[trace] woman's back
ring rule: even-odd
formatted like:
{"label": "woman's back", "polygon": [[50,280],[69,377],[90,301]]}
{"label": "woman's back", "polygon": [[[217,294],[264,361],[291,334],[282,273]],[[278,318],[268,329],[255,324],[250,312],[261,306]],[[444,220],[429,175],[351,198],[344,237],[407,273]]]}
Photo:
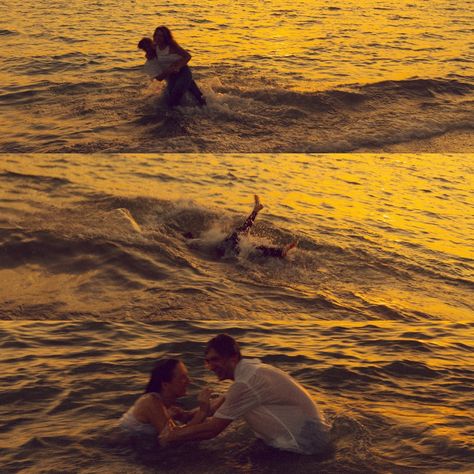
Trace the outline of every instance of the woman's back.
{"label": "woman's back", "polygon": [[154,392],[143,394],[126,413],[119,419],[119,426],[126,430],[134,433],[152,435],[160,432],[150,418],[149,413],[152,411],[165,413],[166,410],[159,394]]}

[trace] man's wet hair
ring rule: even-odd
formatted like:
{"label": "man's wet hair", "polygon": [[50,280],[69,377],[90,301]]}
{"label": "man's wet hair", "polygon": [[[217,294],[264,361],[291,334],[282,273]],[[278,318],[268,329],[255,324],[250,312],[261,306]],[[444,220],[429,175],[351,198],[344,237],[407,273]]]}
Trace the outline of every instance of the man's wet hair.
{"label": "man's wet hair", "polygon": [[240,347],[236,340],[228,334],[219,334],[213,338],[208,342],[205,351],[205,355],[212,349],[216,351],[220,356],[224,357],[228,357],[237,356],[239,360],[242,358]]}

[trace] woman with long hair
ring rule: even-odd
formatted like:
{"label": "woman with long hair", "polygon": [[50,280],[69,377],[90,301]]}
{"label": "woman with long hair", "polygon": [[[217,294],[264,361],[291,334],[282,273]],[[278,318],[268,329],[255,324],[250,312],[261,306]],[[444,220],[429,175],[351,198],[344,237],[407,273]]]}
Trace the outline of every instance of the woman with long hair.
{"label": "woman with long hair", "polygon": [[166,90],[167,94],[167,106],[172,107],[179,105],[184,94],[188,90],[194,95],[201,106],[206,104],[206,101],[193,78],[188,64],[192,56],[188,52],[178,45],[169,29],[165,26],[160,26],[155,29],[153,36],[154,47],[155,45],[156,60],[160,67],[161,73],[156,76],[156,80],[166,80],[167,86]]}
{"label": "woman with long hair", "polygon": [[176,405],[177,399],[185,395],[190,381],[187,369],[183,362],[177,359],[165,359],[158,362],[151,373],[150,378],[144,393],[139,397],[131,408],[120,418],[119,425],[124,429],[135,434],[156,435],[167,429],[172,429],[177,423],[194,424],[202,422],[206,417],[211,415],[224,400],[210,402],[211,390],[207,388],[201,391],[198,396],[199,405],[195,410],[186,411]]}

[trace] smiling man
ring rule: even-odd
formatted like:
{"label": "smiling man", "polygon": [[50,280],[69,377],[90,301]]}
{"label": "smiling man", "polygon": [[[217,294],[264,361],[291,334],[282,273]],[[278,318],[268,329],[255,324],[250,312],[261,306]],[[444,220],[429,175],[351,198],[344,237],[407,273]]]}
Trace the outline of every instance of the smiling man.
{"label": "smiling man", "polygon": [[177,427],[160,435],[160,443],[165,443],[210,439],[222,432],[233,421],[243,417],[257,437],[263,440],[266,444],[279,449],[307,454],[315,454],[323,451],[329,446],[329,427],[322,418],[314,401],[302,386],[282,370],[263,363],[258,359],[248,359],[242,358],[238,343],[228,334],[220,334],[209,341],[205,352],[206,364],[217,376],[220,380],[235,380],[226,393],[224,402],[213,416],[202,423],[186,427]]}

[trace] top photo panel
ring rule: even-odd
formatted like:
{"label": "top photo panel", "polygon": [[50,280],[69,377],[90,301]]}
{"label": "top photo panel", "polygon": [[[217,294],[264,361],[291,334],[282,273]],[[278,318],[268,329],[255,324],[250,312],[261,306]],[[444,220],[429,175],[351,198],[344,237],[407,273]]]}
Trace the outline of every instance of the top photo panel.
{"label": "top photo panel", "polygon": [[129,0],[85,1],[4,0],[0,9],[0,153],[267,153],[426,152],[469,153],[474,151],[474,3],[449,0],[203,0],[157,1]]}

